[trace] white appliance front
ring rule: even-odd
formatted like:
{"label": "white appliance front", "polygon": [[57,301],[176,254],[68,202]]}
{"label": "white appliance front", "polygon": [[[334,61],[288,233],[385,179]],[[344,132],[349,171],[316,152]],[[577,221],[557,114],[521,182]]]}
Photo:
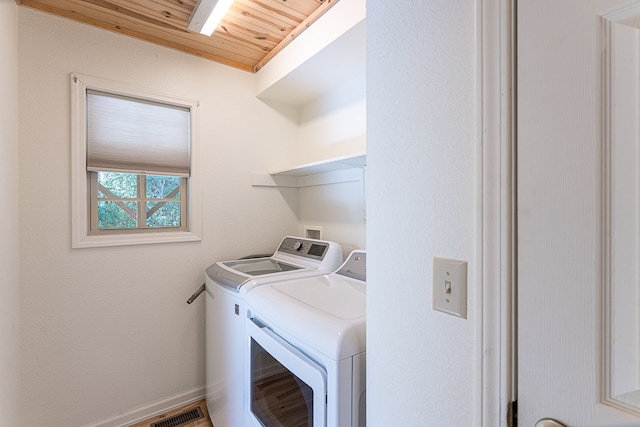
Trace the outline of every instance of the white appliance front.
{"label": "white appliance front", "polygon": [[293,279],[325,274],[335,270],[342,263],[342,250],[338,243],[287,236],[281,242],[275,253],[269,257],[216,262],[208,267],[205,274],[206,294],[206,394],[207,406],[211,420],[216,427],[238,427],[244,425],[245,396],[244,392],[245,352],[245,330],[246,308],[244,297],[249,289],[277,281],[282,282]]}
{"label": "white appliance front", "polygon": [[250,338],[249,344],[250,348],[248,362],[250,366],[249,376],[250,386],[248,405],[253,416],[248,425],[263,426],[324,426],[326,418],[326,404],[325,400],[327,384],[326,375],[324,369],[255,319],[246,324]]}
{"label": "white appliance front", "polygon": [[365,274],[366,254],[362,251],[354,251],[339,270],[331,274],[274,283],[250,290],[246,297],[248,314],[246,331],[249,356],[246,361],[245,387],[248,398],[246,410],[247,425],[251,427],[365,427],[366,311]]}

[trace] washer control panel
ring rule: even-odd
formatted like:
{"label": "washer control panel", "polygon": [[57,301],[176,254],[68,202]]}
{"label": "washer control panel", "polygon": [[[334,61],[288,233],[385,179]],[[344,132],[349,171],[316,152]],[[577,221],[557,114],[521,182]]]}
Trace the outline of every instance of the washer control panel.
{"label": "washer control panel", "polygon": [[329,247],[329,243],[321,241],[292,237],[285,237],[278,248],[278,252],[319,260],[323,259],[327,252]]}

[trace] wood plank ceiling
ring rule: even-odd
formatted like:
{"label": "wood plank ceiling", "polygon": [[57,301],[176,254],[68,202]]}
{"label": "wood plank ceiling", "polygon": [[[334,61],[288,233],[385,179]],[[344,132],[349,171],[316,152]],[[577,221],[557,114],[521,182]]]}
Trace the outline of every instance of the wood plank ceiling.
{"label": "wood plank ceiling", "polygon": [[283,48],[316,20],[339,0],[236,0],[211,37],[190,31],[187,27],[190,16],[198,0],[16,0],[16,4],[43,11],[189,53],[217,62],[251,72],[256,72]]}

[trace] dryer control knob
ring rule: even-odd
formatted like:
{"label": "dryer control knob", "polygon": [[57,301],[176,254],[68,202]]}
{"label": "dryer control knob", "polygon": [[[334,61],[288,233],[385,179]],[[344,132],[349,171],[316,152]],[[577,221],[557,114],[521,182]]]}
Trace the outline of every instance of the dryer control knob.
{"label": "dryer control knob", "polygon": [[293,248],[294,250],[299,251],[302,247],[302,243],[299,241],[298,241],[294,243]]}

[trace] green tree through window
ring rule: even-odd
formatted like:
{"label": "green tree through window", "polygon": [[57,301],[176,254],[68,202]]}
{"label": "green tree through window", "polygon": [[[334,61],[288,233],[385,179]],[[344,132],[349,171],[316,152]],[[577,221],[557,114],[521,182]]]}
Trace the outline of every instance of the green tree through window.
{"label": "green tree through window", "polygon": [[142,175],[113,172],[96,172],[97,211],[97,229],[110,229],[169,227],[182,227],[182,178],[175,176],[151,175]]}

